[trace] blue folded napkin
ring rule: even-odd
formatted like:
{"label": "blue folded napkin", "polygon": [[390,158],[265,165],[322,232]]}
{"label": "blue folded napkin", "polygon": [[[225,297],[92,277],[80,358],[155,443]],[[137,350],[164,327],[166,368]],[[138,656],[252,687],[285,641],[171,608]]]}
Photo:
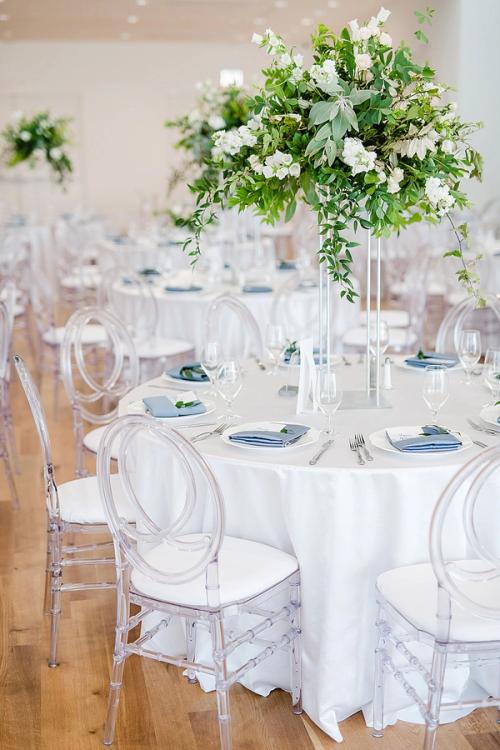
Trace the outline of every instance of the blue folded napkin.
{"label": "blue folded napkin", "polygon": [[268,293],[273,291],[273,287],[266,285],[257,285],[250,284],[243,286],[242,292],[247,293]]}
{"label": "blue folded napkin", "polygon": [[415,355],[404,360],[406,364],[412,367],[423,368],[430,365],[438,365],[451,368],[458,364],[458,358],[453,355],[434,352],[421,352],[422,356]]}
{"label": "blue folded napkin", "polygon": [[170,292],[194,292],[201,291],[203,287],[192,285],[187,287],[183,286],[164,286],[165,291]]}
{"label": "blue folded napkin", "polygon": [[386,435],[389,442],[393,447],[402,452],[411,453],[434,452],[446,452],[457,450],[462,444],[461,440],[455,435],[443,428],[436,425],[426,425],[421,428],[421,434],[409,435],[403,436],[396,430],[386,430]]}
{"label": "blue folded napkin", "polygon": [[161,418],[187,416],[201,414],[206,412],[206,406],[199,400],[188,402],[188,405],[180,401],[173,403],[167,396],[162,395],[158,396],[147,397],[142,400],[146,408],[146,412],[154,417]]}
{"label": "blue folded napkin", "polygon": [[200,362],[193,362],[172,368],[166,372],[168,375],[173,378],[186,381],[191,381],[204,382],[208,381],[208,376],[201,366]]}
{"label": "blue folded napkin", "polygon": [[278,267],[279,270],[295,270],[297,267],[296,262],[292,260],[280,260]]}
{"label": "blue folded napkin", "polygon": [[233,433],[229,435],[229,439],[234,442],[243,444],[276,448],[283,448],[292,445],[311,429],[306,425],[289,424],[285,424],[281,431],[263,430],[250,430]]}

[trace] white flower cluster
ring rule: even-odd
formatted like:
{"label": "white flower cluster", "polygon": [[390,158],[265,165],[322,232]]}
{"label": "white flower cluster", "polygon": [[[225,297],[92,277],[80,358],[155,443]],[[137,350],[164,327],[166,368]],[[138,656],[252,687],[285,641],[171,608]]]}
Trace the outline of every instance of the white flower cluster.
{"label": "white flower cluster", "polygon": [[56,147],[54,147],[49,150],[49,155],[51,159],[55,161],[59,161],[63,156],[63,152],[60,148]]}
{"label": "white flower cluster", "polygon": [[286,53],[286,48],[282,39],[269,28],[268,28],[263,36],[254,32],[251,42],[260,46],[266,46],[267,50],[270,55],[276,55]]}
{"label": "white flower cluster", "polygon": [[351,167],[352,173],[354,175],[375,169],[375,163],[377,155],[375,151],[370,151],[366,150],[361,140],[357,138],[351,138],[347,137],[344,140],[342,159],[347,165]]}
{"label": "white flower cluster", "polygon": [[357,19],[350,21],[349,24],[351,38],[353,42],[365,42],[373,37],[378,38],[381,44],[385,46],[392,46],[392,40],[391,36],[380,29],[390,16],[390,11],[386,10],[385,8],[381,7],[376,17],[372,17],[368,23],[364,26],[360,27]]}
{"label": "white flower cluster", "polygon": [[261,174],[268,179],[276,176],[279,180],[283,180],[288,176],[298,177],[300,174],[300,163],[294,162],[292,156],[277,150],[274,154],[267,156],[263,164],[261,163],[256,155],[250,156],[249,161],[251,167],[257,174]]}
{"label": "white flower cluster", "polygon": [[430,177],[426,180],[425,189],[425,193],[430,203],[436,210],[439,215],[443,215],[454,205],[455,201],[454,197],[450,193],[450,188],[437,177]]}
{"label": "white flower cluster", "polygon": [[402,156],[406,156],[410,158],[416,156],[422,161],[428,152],[435,152],[437,143],[439,139],[439,135],[430,123],[420,130],[413,124],[411,124],[408,131],[408,137],[394,142],[393,146],[393,150]]}
{"label": "white flower cluster", "polygon": [[226,123],[223,117],[217,114],[212,114],[208,119],[208,125],[214,130],[220,130],[226,128]]}
{"label": "white flower cluster", "polygon": [[219,159],[224,155],[234,155],[238,154],[242,147],[247,146],[251,147],[256,144],[257,138],[248,126],[244,125],[238,128],[227,131],[217,131],[214,136],[214,146],[212,149],[212,155],[214,159]]}
{"label": "white flower cluster", "polygon": [[387,180],[387,188],[389,193],[396,193],[400,191],[400,183],[404,177],[404,172],[400,167],[395,167],[391,172]]}
{"label": "white flower cluster", "polygon": [[320,65],[312,65],[310,69],[310,74],[311,78],[316,84],[319,89],[325,93],[330,94],[334,92],[337,87],[338,75],[336,69],[335,63],[332,59],[327,59]]}

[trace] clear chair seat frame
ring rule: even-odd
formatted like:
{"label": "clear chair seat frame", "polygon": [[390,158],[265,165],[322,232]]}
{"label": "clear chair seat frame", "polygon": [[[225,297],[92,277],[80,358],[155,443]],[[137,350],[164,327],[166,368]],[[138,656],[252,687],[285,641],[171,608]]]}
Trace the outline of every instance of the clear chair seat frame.
{"label": "clear chair seat frame", "polygon": [[[107,746],[113,742],[125,662],[130,655],[138,655],[186,669],[189,682],[195,682],[197,672],[214,676],[215,682],[221,749],[228,750],[232,748],[229,688],[249,671],[280,649],[287,649],[290,653],[292,705],[295,713],[301,713],[300,575],[298,570],[273,586],[250,597],[221,604],[218,557],[224,535],[224,506],[219,487],[209,467],[189,441],[172,429],[144,416],[130,415],[118,419],[107,428],[98,456],[98,477],[110,527],[115,543],[117,582],[117,615],[115,643],[108,709],[103,742]],[[144,508],[129,479],[126,454],[138,435],[154,438],[180,467],[187,489],[184,502],[167,528],[158,526]],[[155,582],[176,586],[204,575],[207,605],[179,603],[149,596],[133,587],[131,580],[133,569]],[[172,571],[159,570],[141,554],[140,546],[153,543],[166,544],[177,550],[186,550],[191,546],[199,556],[188,569]],[[182,531],[192,514],[197,493],[193,469],[203,474],[207,490],[203,500],[212,509],[213,526],[210,531],[205,530],[193,541],[187,541]],[[181,656],[163,653],[152,642],[153,638],[168,627],[173,617],[182,617],[186,626],[186,654]],[[115,503],[111,482],[111,455],[118,441],[118,470],[137,522],[136,527],[121,518]],[[252,614],[259,619],[258,625],[234,634],[225,629],[225,617],[229,614]],[[196,634],[201,627],[210,631],[213,663],[208,664],[196,660]],[[228,667],[228,656],[245,644],[254,644],[260,647],[256,655],[231,673]],[[269,610],[269,597],[284,592],[288,603],[276,610]],[[282,620],[287,630],[278,638],[266,637],[267,631]],[[161,619],[146,630],[144,621],[152,612],[161,613]],[[135,641],[129,643],[129,633],[141,622],[143,626],[141,634]],[[132,615],[130,609],[133,603],[141,608],[138,614]]]}
{"label": "clear chair seat frame", "polygon": [[[496,696],[489,696],[483,699],[463,699],[443,701],[444,679],[447,668],[482,667],[494,663],[500,664],[500,640],[462,640],[452,637],[452,607],[460,607],[474,617],[500,622],[500,607],[493,602],[491,607],[475,600],[459,583],[480,583],[500,579],[500,558],[483,543],[478,532],[477,509],[481,491],[492,474],[500,469],[500,447],[496,446],[484,451],[465,465],[449,483],[440,497],[433,514],[430,531],[430,556],[432,568],[437,581],[436,617],[435,632],[430,633],[420,628],[398,610],[394,603],[387,600],[378,587],[376,594],[378,609],[376,625],[378,634],[375,655],[375,681],[373,707],[373,737],[384,737],[384,699],[386,675],[392,675],[419,711],[425,724],[424,750],[436,750],[441,711],[449,710],[498,707],[497,720],[500,723],[500,679]],[[473,559],[485,564],[485,569],[480,571],[469,570],[458,561],[449,560],[444,556],[445,523],[453,501],[465,483],[471,483],[462,502],[463,530]],[[412,644],[421,643],[432,649],[432,662],[426,663],[412,651]],[[424,690],[424,698],[408,678],[411,673],[416,673]],[[393,657],[396,652],[401,663],[396,663]]]}

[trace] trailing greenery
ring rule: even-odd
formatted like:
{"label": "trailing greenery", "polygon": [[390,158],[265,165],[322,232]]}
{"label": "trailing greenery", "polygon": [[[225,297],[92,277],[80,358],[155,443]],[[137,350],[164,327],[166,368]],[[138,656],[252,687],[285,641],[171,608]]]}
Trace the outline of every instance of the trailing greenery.
{"label": "trailing greenery", "polygon": [[[435,80],[435,72],[427,65],[418,65],[405,42],[395,48],[384,26],[390,12],[382,7],[377,16],[361,25],[354,19],[338,35],[322,24],[311,38],[313,64],[306,69],[302,56],[286,46],[282,38],[269,29],[263,36],[254,34],[253,40],[270,55],[270,65],[263,71],[264,82],[247,104],[253,115],[246,125],[214,132],[197,152],[204,165],[191,186],[198,204],[188,224],[195,229],[184,245],[194,259],[200,254],[200,234],[213,221],[218,207],[251,208],[267,222],[292,218],[299,200],[304,202],[316,213],[321,237],[320,262],[326,263],[330,274],[341,286],[341,295],[352,301],[355,296],[351,269],[353,248],[360,244],[349,238],[349,228],[369,230],[375,237],[386,236],[420,220],[438,223],[452,209],[461,209],[469,204],[460,184],[467,177],[481,178],[482,160],[468,139],[480,124],[463,122],[456,112],[456,105],[442,98],[449,89]],[[467,229],[463,226],[456,230],[457,246],[449,253],[461,259],[460,280],[471,294],[481,303],[473,264],[464,262],[462,243]],[[430,23],[432,11],[416,12],[421,25]],[[426,36],[420,28],[416,38],[425,42]]]}
{"label": "trailing greenery", "polygon": [[4,143],[4,147],[2,155],[7,167],[12,168],[21,163],[28,163],[32,169],[42,158],[46,161],[54,173],[56,181],[62,186],[74,169],[65,147],[69,144],[68,127],[70,120],[66,118],[53,118],[47,110],[29,117],[20,114],[15,117],[14,121],[8,124],[2,132],[0,136]]}

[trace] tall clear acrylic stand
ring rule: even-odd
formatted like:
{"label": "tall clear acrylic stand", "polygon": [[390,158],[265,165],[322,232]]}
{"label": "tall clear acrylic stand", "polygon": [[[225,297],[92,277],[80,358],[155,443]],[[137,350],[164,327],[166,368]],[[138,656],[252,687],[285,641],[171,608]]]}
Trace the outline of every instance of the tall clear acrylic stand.
{"label": "tall clear acrylic stand", "polygon": [[[365,357],[366,377],[365,389],[344,391],[340,409],[361,409],[388,408],[392,406],[381,391],[380,315],[381,311],[381,239],[376,237],[376,292],[375,315],[377,333],[375,351],[375,386],[370,388],[370,364],[371,358],[370,331],[372,319],[371,288],[372,236],[368,231],[367,240],[366,302],[366,353]],[[319,361],[329,370],[333,369],[332,356],[331,323],[332,309],[332,281],[327,269],[327,264],[323,262],[319,266]]]}

